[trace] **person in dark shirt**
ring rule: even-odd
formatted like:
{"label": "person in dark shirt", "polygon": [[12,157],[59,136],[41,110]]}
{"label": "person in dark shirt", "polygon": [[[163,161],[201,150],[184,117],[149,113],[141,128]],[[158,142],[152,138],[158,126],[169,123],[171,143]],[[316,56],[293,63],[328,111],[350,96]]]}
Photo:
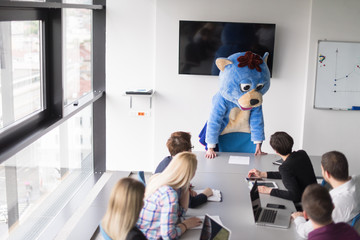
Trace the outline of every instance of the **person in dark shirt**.
{"label": "person in dark shirt", "polygon": [[293,144],[293,140],[291,136],[284,132],[275,132],[270,139],[270,145],[275,151],[284,161],[279,167],[279,172],[262,172],[256,169],[250,169],[248,176],[251,177],[256,177],[277,179],[281,179],[284,185],[287,190],[274,189],[263,186],[259,186],[259,192],[267,194],[292,201],[296,204],[300,202],[303,191],[309,185],[317,182],[313,167],[310,158],[304,150],[292,151]]}
{"label": "person in dark shirt", "polygon": [[310,240],[340,240],[344,239],[349,240],[360,240],[360,237],[353,227],[343,222],[338,223],[334,223],[332,217],[332,213],[334,206],[330,194],[326,188],[318,184],[310,184],[305,190],[302,197],[303,211],[304,216],[310,220],[313,226],[314,230],[309,233],[308,238]]}
{"label": "person in dark shirt", "polygon": [[141,231],[135,225],[139,217],[140,212],[144,204],[143,200],[145,191],[145,186],[140,182],[130,177],[121,179],[117,182],[112,191],[106,213],[100,224],[100,232],[102,237],[106,240],[145,240],[147,239]]}
{"label": "person in dark shirt", "polygon": [[[187,151],[191,152],[192,148],[191,141],[191,137],[190,133],[186,132],[179,131],[171,134],[171,135],[166,144],[170,154],[171,155],[166,157],[160,162],[155,171],[155,174],[163,172],[164,170],[169,164],[175,155],[182,152]],[[210,197],[213,193],[210,188],[206,188],[202,193],[198,194],[194,191],[190,189],[190,194],[189,207],[194,208],[206,202],[208,197]]]}

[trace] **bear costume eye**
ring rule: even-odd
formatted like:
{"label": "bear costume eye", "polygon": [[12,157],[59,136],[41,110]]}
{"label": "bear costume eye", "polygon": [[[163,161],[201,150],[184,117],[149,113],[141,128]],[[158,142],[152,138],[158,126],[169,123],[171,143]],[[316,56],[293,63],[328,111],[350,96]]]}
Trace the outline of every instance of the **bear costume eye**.
{"label": "bear costume eye", "polygon": [[242,92],[246,92],[250,90],[251,86],[251,84],[240,84],[240,88]]}
{"label": "bear costume eye", "polygon": [[256,87],[257,92],[258,91],[261,90],[264,86],[264,84],[258,84]]}

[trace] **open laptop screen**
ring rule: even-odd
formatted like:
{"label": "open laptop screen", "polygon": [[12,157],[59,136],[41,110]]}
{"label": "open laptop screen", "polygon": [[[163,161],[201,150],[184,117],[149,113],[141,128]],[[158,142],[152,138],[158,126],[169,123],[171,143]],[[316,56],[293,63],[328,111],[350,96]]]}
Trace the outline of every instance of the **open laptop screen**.
{"label": "open laptop screen", "polygon": [[261,206],[260,197],[258,190],[258,186],[257,181],[255,181],[250,192],[250,196],[253,210],[255,220],[256,222],[261,210]]}
{"label": "open laptop screen", "polygon": [[226,228],[207,215],[205,215],[204,221],[200,237],[200,240],[228,240],[230,237],[230,230]]}

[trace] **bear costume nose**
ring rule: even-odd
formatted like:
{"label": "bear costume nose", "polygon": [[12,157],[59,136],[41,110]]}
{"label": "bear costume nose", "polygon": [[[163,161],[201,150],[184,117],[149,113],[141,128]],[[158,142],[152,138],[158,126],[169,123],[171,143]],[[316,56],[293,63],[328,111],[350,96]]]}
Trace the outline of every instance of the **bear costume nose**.
{"label": "bear costume nose", "polygon": [[258,99],[251,99],[250,102],[251,105],[255,105],[260,102],[259,101]]}

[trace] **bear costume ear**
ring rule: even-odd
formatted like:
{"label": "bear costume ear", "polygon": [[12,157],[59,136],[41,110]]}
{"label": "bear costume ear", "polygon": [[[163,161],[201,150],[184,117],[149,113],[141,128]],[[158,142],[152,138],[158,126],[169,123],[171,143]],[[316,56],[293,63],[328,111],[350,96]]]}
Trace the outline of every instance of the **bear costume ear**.
{"label": "bear costume ear", "polygon": [[267,51],[262,58],[265,63],[267,64],[267,62],[269,54]]}
{"label": "bear costume ear", "polygon": [[233,62],[225,58],[219,58],[217,59],[216,60],[216,66],[220,69],[218,70],[224,71],[225,67],[228,65],[233,63]]}

